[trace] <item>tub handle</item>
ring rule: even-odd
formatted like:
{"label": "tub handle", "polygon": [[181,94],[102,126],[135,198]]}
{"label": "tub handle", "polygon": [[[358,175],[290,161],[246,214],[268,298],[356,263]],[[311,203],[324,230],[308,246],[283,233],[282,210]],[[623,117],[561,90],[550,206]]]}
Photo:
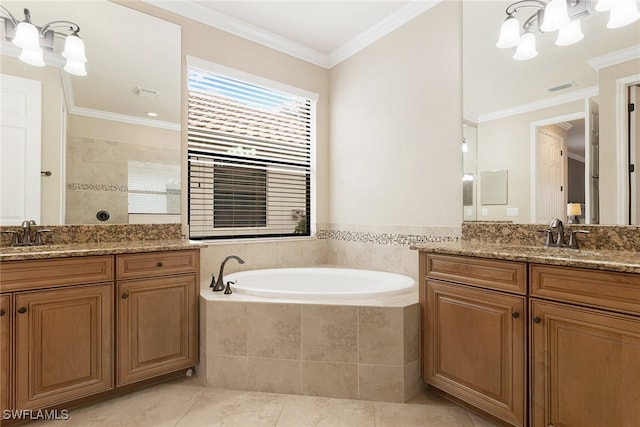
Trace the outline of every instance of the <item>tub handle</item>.
{"label": "tub handle", "polygon": [[227,281],[226,284],[225,291],[224,289],[224,294],[232,294],[232,292],[230,286],[232,284],[236,285],[235,284],[235,282],[231,281]]}

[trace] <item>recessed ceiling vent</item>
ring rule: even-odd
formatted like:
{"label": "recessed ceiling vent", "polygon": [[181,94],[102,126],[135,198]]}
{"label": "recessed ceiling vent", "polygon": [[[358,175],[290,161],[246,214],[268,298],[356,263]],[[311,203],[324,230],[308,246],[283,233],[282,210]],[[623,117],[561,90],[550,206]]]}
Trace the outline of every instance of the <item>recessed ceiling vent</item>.
{"label": "recessed ceiling vent", "polygon": [[550,92],[554,92],[569,88],[577,85],[573,82],[568,82],[546,89]]}
{"label": "recessed ceiling vent", "polygon": [[161,92],[154,90],[150,89],[138,86],[134,88],[133,92],[137,95],[147,98],[155,98]]}

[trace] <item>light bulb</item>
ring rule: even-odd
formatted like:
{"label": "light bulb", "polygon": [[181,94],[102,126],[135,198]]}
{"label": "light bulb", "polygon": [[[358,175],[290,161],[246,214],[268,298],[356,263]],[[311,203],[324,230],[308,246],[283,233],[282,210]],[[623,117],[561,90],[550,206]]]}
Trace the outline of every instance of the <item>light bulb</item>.
{"label": "light bulb", "polygon": [[21,61],[30,65],[41,67],[44,67],[45,65],[43,54],[43,50],[38,46],[38,49],[29,49],[23,48],[19,58]]}
{"label": "light bulb", "polygon": [[66,58],[74,61],[83,62],[87,61],[85,54],[85,50],[84,43],[77,35],[73,34],[66,37],[63,51],[62,56]]}
{"label": "light bulb", "polygon": [[514,54],[513,59],[518,60],[526,60],[531,59],[537,56],[536,43],[535,36],[529,32],[525,32],[522,36]]}
{"label": "light bulb", "polygon": [[540,26],[540,30],[544,32],[550,32],[555,31],[566,25],[570,22],[568,15],[568,9],[566,0],[551,0],[544,9],[544,17],[542,25]]}
{"label": "light bulb", "polygon": [[16,30],[16,34],[12,41],[13,44],[20,47],[24,49],[28,49],[34,51],[40,48],[40,37],[38,29],[31,23],[26,21],[23,21],[17,24]]}
{"label": "light bulb", "polygon": [[80,76],[86,76],[87,74],[85,67],[84,62],[72,60],[68,58],[63,69],[70,74]]}
{"label": "light bulb", "polygon": [[578,42],[584,38],[584,35],[581,30],[581,25],[579,20],[575,20],[564,26],[560,28],[557,40],[556,40],[555,44],[559,46],[566,46],[574,44]]}
{"label": "light bulb", "polygon": [[510,16],[501,24],[499,39],[496,45],[499,48],[508,48],[515,47],[518,43],[520,38],[520,34],[519,30],[520,26],[519,22],[516,17]]}
{"label": "light bulb", "polygon": [[618,0],[611,5],[609,21],[606,26],[611,29],[615,28],[619,28],[634,22],[640,18],[640,14],[635,0]]}

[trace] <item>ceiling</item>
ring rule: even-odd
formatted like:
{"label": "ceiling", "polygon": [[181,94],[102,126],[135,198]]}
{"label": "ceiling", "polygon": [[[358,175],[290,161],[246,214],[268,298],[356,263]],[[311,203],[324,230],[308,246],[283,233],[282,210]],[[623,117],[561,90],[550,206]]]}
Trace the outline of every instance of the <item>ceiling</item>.
{"label": "ceiling", "polygon": [[168,0],[143,0],[152,5],[189,18],[275,49],[323,67],[330,68],[434,6],[443,0],[323,0],[283,1],[261,0],[248,1]]}

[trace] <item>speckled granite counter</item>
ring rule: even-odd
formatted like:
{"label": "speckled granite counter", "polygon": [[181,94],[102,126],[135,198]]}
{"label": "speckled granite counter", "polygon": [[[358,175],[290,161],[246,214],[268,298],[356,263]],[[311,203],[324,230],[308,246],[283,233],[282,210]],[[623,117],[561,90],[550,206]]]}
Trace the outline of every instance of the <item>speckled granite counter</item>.
{"label": "speckled granite counter", "polygon": [[0,248],[0,261],[8,261],[68,257],[130,253],[152,252],[206,247],[208,245],[197,242],[175,239],[177,240],[151,240],[139,241],[87,243],[79,243],[55,245],[30,246],[26,247],[4,247]]}
{"label": "speckled granite counter", "polygon": [[580,250],[560,248],[552,248],[498,244],[463,241],[459,242],[422,244],[411,246],[412,249],[433,253],[470,256],[486,258],[527,262],[563,266],[632,273],[640,274],[640,253],[627,251],[596,250],[592,249]]}

